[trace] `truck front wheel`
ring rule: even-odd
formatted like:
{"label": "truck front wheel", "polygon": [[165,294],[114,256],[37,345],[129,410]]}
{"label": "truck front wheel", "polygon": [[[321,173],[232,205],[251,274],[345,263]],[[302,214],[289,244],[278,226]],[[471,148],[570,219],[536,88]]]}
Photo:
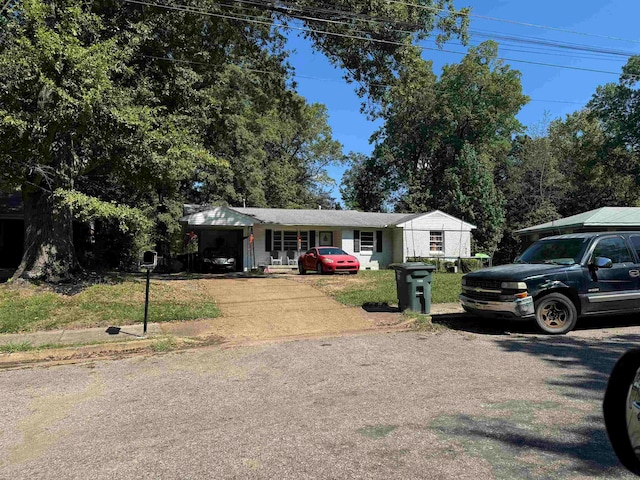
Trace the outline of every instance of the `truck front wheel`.
{"label": "truck front wheel", "polygon": [[555,334],[565,334],[573,329],[577,321],[577,310],[571,299],[560,293],[551,293],[536,300],[535,305],[535,317],[538,327],[546,333]]}

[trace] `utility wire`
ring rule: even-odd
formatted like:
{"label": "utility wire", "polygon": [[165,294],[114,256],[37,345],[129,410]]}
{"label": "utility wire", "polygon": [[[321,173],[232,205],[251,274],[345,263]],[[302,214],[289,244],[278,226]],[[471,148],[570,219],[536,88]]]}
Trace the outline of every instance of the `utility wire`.
{"label": "utility wire", "polygon": [[[523,22],[512,20],[470,13],[461,13],[453,12],[454,14],[487,20],[511,24],[548,30],[584,36],[594,37],[606,39],[640,44],[640,40],[636,40],[606,35],[589,33],[566,29],[538,24]],[[394,0],[387,0],[388,3],[403,5],[426,10],[450,13],[453,13],[448,10],[443,8],[420,5]]]}
{"label": "utility wire", "polygon": [[[308,33],[333,36],[361,40],[376,43],[407,47],[406,43],[389,40],[369,38],[364,36],[350,35],[334,32],[301,27],[296,27],[285,24],[277,24],[272,21],[260,20],[216,13],[187,6],[181,5],[166,5],[142,1],[143,0],[124,0],[124,2],[166,9],[209,16],[226,19],[265,25],[274,28],[282,28],[301,31]],[[497,57],[497,59],[502,61],[527,64],[595,73],[614,75],[618,76],[621,73],[604,70],[570,66],[502,57]],[[466,56],[468,52],[461,52],[452,50],[415,45],[415,47],[424,51],[435,51],[445,53],[449,53]],[[321,23],[324,19],[315,19]]]}
{"label": "utility wire", "polygon": [[[348,19],[362,21],[381,25],[402,26],[414,30],[405,30],[395,29],[397,33],[414,34],[417,29],[423,28],[420,24],[414,22],[400,21],[387,17],[377,17],[341,10],[334,10],[317,7],[300,6],[284,1],[279,1],[277,5],[259,0],[235,0],[233,4],[217,2],[218,7],[238,9],[244,8],[239,4],[256,6],[263,10],[267,10],[279,13],[285,13],[281,10],[287,9],[293,12],[299,11],[314,14],[323,13],[334,15],[343,16]],[[591,53],[600,53],[628,57],[636,54],[631,52],[603,48],[569,42],[563,42],[536,37],[504,34],[496,32],[469,29],[468,34],[491,38],[497,38],[503,40],[508,40],[520,43],[530,43],[539,45],[583,51]],[[295,14],[296,18],[353,26],[353,23],[342,20],[333,20],[314,17],[305,17]]]}
{"label": "utility wire", "polygon": [[[152,56],[145,55],[144,57],[147,58],[160,61],[166,61],[176,63],[181,63],[192,64],[211,67],[213,64],[205,62],[164,57]],[[301,75],[294,72],[290,72],[290,75],[295,78],[306,79],[323,82],[336,83],[342,83],[340,80]],[[282,75],[282,72],[277,72],[251,68],[233,64],[229,64],[241,70],[270,75]],[[530,101],[537,102],[583,105],[587,102],[579,102],[559,100],[551,100],[530,98]],[[393,87],[389,84],[376,83],[375,86],[386,87]],[[484,95],[491,96],[495,96],[485,93]]]}
{"label": "utility wire", "polygon": [[[572,58],[597,59],[620,62],[622,56],[625,60],[630,56],[634,55],[634,53],[599,48],[586,45],[559,42],[555,44],[551,41],[534,37],[503,36],[508,41],[500,43],[500,51],[523,53],[535,53],[541,55],[547,55],[560,56]],[[538,45],[554,47],[571,50],[582,51],[595,54],[592,56],[559,54],[551,48],[547,51],[541,50],[534,51],[509,48],[509,39],[518,43],[532,43]],[[399,23],[393,20],[376,17],[369,17],[355,13],[353,18],[372,23],[387,25]],[[266,5],[262,2],[253,0],[236,0],[236,2],[251,5],[259,5],[277,13],[283,13],[276,8]],[[353,26],[351,22],[318,19],[314,17],[304,17],[299,16],[295,18],[318,20],[349,26]],[[489,38],[500,37],[500,34],[488,34],[481,31],[470,31],[468,31],[472,34]],[[299,10],[315,11],[337,13],[329,10],[312,7],[300,7]],[[232,5],[221,3],[217,3],[219,7],[239,9],[244,7],[237,5]],[[408,22],[400,22],[401,24],[418,29],[420,25]],[[396,32],[414,35],[416,31],[404,30],[395,30]],[[265,18],[244,14],[249,18]],[[465,46],[455,41],[449,41],[457,45]],[[350,15],[349,12],[340,11],[341,14]],[[353,31],[367,33],[366,31],[355,29]]]}

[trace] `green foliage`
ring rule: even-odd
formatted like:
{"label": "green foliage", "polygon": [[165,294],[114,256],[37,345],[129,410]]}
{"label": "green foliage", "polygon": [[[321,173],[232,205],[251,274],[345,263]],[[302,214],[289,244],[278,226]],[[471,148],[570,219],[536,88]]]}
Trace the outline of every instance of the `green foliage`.
{"label": "green foliage", "polygon": [[34,349],[34,348],[28,340],[23,342],[11,342],[4,344],[0,345],[0,353],[12,353],[30,351]]}
{"label": "green foliage", "polygon": [[566,193],[562,202],[558,202],[558,210],[561,216],[568,216],[604,206],[633,206],[640,205],[640,192],[637,187],[637,154],[611,139],[606,129],[607,125],[599,120],[590,111],[584,110],[567,116],[564,120],[556,120],[551,124],[549,136],[554,155],[559,163],[561,171],[565,177],[571,179],[566,186]]}
{"label": "green foliage", "polygon": [[114,202],[106,202],[76,191],[67,191],[59,189],[54,192],[58,200],[61,204],[72,208],[73,212],[75,218],[81,221],[92,221],[97,219],[114,220],[122,231],[146,232],[152,227],[152,223],[146,215],[138,209],[123,205],[119,205]]}
{"label": "green foliage", "polygon": [[171,338],[164,338],[159,340],[158,340],[151,344],[150,347],[152,351],[159,353],[171,351],[177,348],[177,343],[175,339]]}
{"label": "green foliage", "polygon": [[381,212],[385,210],[385,204],[388,193],[391,189],[389,182],[389,178],[385,173],[385,165],[375,157],[368,157],[362,154],[351,152],[348,157],[350,168],[346,170],[343,176],[340,190],[343,202],[349,210],[350,209],[368,212]]}
{"label": "green foliage", "polygon": [[[337,0],[324,4],[319,10],[317,2],[309,0],[294,0],[293,7],[280,12],[285,17],[299,18],[310,30],[303,35],[311,40],[316,49],[325,54],[331,63],[343,68],[347,73],[345,78],[358,84],[357,93],[365,99],[363,110],[376,115],[388,91],[387,85],[393,84],[397,72],[407,63],[419,58],[420,50],[412,45],[437,31],[436,42],[441,45],[455,35],[466,45],[470,8],[455,10],[452,0],[427,0],[404,2],[390,2],[379,0],[354,2],[347,0]],[[392,23],[385,22],[358,21],[362,17],[392,19]],[[313,6],[313,16],[319,20],[311,19],[304,9]],[[343,18],[345,12],[350,12],[348,21],[336,21],[336,18]],[[366,38],[377,41],[366,42]],[[328,24],[320,20],[329,20]]]}
{"label": "green foliage", "polygon": [[[384,126],[375,136],[376,145],[372,161],[359,163],[346,177],[344,189],[355,202],[373,192],[375,200],[382,195],[386,202],[394,202],[398,211],[418,212],[440,209],[478,226],[474,234],[478,249],[492,253],[501,237],[505,217],[503,196],[494,184],[494,170],[502,164],[510,149],[511,137],[523,128],[514,116],[529,99],[522,94],[519,72],[512,70],[497,58],[497,45],[493,42],[485,42],[469,51],[460,64],[445,66],[439,79],[432,73],[430,63],[417,58],[408,58],[399,68],[397,79],[385,98],[383,109]],[[370,176],[363,175],[362,170],[367,170]]]}
{"label": "green foliage", "polygon": [[473,234],[474,250],[481,252],[494,252],[502,236],[505,219],[504,198],[501,192],[495,187],[492,174],[488,167],[479,160],[474,149],[469,144],[465,144],[462,150],[455,160],[455,164],[445,171],[443,180],[444,192],[444,204],[448,206],[447,211],[453,215],[479,227]]}

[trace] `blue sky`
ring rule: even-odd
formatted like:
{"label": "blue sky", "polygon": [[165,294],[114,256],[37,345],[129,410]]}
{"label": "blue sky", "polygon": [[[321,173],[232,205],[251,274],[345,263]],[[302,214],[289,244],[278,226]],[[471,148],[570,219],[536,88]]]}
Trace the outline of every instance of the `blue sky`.
{"label": "blue sky", "polygon": [[[456,8],[468,6],[472,8],[472,15],[497,18],[505,21],[471,17],[472,45],[493,37],[498,42],[500,56],[508,59],[559,65],[568,67],[615,72],[615,74],[600,73],[507,61],[511,67],[522,72],[523,92],[533,99],[517,116],[526,127],[540,124],[547,112],[551,119],[562,117],[583,107],[599,85],[617,81],[621,68],[626,62],[626,57],[579,52],[532,45],[499,38],[507,35],[521,39],[525,37],[537,40],[563,42],[636,54],[640,54],[640,30],[637,23],[640,16],[640,0],[539,0],[535,2],[518,0],[469,0],[456,2]],[[292,34],[288,47],[296,50],[289,58],[295,69],[298,92],[310,102],[324,103],[327,107],[334,138],[343,144],[345,153],[352,151],[369,154],[372,149],[368,138],[382,124],[369,122],[360,111],[360,100],[354,92],[354,87],[342,81],[342,72],[330,65],[323,55],[312,51],[307,41]],[[422,57],[434,61],[434,72],[439,75],[442,65],[460,62],[467,48],[453,40],[442,48],[462,53],[458,54],[426,50]],[[339,185],[344,168],[329,168],[329,172]],[[552,28],[538,28],[507,22],[509,21],[547,26]],[[431,40],[421,44],[430,48],[435,47]],[[333,195],[340,200],[337,186]],[[584,34],[564,32],[553,29],[568,30]]]}

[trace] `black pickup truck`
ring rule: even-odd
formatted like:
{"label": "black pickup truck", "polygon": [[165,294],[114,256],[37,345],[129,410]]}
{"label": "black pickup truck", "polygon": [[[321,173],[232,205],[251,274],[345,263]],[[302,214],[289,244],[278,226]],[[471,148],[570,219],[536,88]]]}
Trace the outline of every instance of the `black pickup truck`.
{"label": "black pickup truck", "polygon": [[540,329],[550,334],[565,334],[575,327],[578,317],[590,315],[625,313],[640,311],[640,232],[601,232],[561,235],[543,238],[533,244],[511,264],[484,269],[463,275],[460,299],[464,310],[478,315],[528,320],[535,320]]}

